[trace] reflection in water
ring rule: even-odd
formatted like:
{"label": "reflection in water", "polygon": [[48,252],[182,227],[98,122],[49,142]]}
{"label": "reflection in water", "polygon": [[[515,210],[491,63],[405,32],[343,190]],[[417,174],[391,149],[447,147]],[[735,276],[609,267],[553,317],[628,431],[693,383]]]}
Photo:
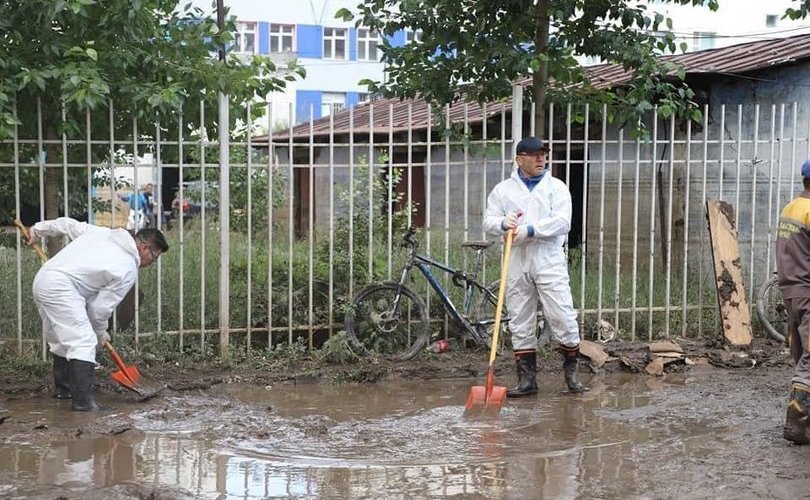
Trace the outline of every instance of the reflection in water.
{"label": "reflection in water", "polygon": [[[168,415],[167,410],[142,410],[144,433],[127,432],[119,436],[56,442],[40,447],[30,444],[0,445],[0,483],[22,486],[28,484],[106,487],[131,482],[162,487],[177,486],[199,498],[335,497],[356,498],[459,496],[467,498],[574,498],[578,496],[625,497],[639,494],[632,448],[653,438],[651,429],[604,417],[604,411],[640,408],[650,403],[646,387],[627,384],[609,387],[594,381],[590,392],[580,397],[562,396],[548,390],[539,397],[509,403],[497,420],[467,420],[461,417],[462,407],[446,399],[419,400],[425,387],[381,391],[380,408],[368,404],[361,412],[362,392],[343,406],[330,404],[347,396],[333,387],[332,400],[325,401],[307,388],[288,388],[274,392],[274,412],[259,413],[266,403],[249,394],[252,406],[237,403],[215,404],[216,412],[194,412],[194,401],[184,401],[188,413],[194,413],[193,424],[187,414]],[[462,398],[468,385],[458,382]],[[200,400],[211,406],[210,398]]]}

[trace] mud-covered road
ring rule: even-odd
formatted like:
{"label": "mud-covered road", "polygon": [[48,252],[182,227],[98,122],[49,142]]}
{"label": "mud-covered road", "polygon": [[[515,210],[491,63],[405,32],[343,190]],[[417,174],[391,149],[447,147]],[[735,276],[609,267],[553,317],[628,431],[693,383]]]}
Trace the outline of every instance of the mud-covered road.
{"label": "mud-covered road", "polygon": [[[508,401],[497,419],[465,418],[461,415],[470,386],[481,383],[486,361],[479,353],[449,353],[399,365],[376,363],[277,373],[199,367],[195,370],[155,365],[143,371],[169,385],[161,396],[142,402],[103,379],[98,398],[114,410],[95,414],[69,412],[69,404],[51,399],[46,380],[27,380],[0,375],[0,496],[4,498],[524,498],[805,498],[810,493],[809,447],[792,446],[780,437],[791,368],[783,347],[769,344],[738,355],[723,349],[690,345],[685,350],[691,364],[670,367],[661,377],[635,371],[632,363],[610,361],[593,374],[583,365],[582,377],[592,389],[581,397],[565,394],[556,356],[541,360],[541,393],[536,397]],[[513,370],[506,360],[499,362],[496,384],[513,384]],[[360,383],[334,383],[338,379],[366,380]]]}

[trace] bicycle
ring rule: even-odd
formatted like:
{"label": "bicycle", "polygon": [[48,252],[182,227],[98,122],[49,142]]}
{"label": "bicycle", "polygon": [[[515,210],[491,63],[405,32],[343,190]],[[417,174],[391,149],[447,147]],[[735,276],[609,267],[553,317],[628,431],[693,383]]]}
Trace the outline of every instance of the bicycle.
{"label": "bicycle", "polygon": [[768,335],[779,342],[786,343],[786,333],[788,329],[788,316],[786,307],[779,287],[778,278],[774,273],[773,277],[762,284],[758,291],[756,306],[756,316]]}
{"label": "bicycle", "polygon": [[[408,257],[402,267],[398,281],[384,281],[368,285],[357,294],[346,314],[345,325],[348,339],[354,346],[367,353],[375,353],[392,359],[407,360],[417,355],[430,339],[430,320],[425,303],[419,295],[406,285],[411,270],[415,267],[419,270],[439,297],[447,315],[461,327],[461,333],[478,346],[488,348],[490,344],[498,292],[499,280],[484,285],[477,278],[483,266],[485,250],[495,241],[469,241],[462,243],[462,247],[473,249],[476,253],[475,266],[470,273],[449,266],[417,251],[418,243],[415,237],[415,228],[409,228],[403,237],[402,246],[408,248]],[[433,271],[434,268],[451,275],[453,284],[464,289],[464,302],[461,309],[457,308]],[[504,307],[502,322],[500,349],[509,349],[508,314]],[[538,315],[538,325],[543,324],[541,311]]]}

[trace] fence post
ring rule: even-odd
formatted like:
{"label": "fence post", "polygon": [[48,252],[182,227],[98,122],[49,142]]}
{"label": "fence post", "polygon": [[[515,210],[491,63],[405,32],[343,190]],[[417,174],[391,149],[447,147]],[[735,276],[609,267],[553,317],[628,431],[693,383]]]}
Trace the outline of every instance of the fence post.
{"label": "fence post", "polygon": [[220,151],[219,155],[220,171],[220,204],[219,211],[220,233],[219,303],[219,343],[220,357],[225,360],[229,355],[229,341],[230,291],[229,272],[230,252],[229,221],[229,194],[230,188],[229,184],[230,174],[229,149],[229,99],[227,95],[219,92],[219,141]]}

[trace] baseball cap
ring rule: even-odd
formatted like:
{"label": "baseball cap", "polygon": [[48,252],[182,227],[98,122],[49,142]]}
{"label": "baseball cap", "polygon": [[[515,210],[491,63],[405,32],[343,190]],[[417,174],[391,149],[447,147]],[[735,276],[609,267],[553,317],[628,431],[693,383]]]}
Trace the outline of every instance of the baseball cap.
{"label": "baseball cap", "polygon": [[[529,153],[535,153],[544,150],[548,150],[542,138],[536,137],[527,137],[520,140],[516,148],[516,154]],[[810,167],[807,168],[810,170]]]}
{"label": "baseball cap", "polygon": [[801,174],[803,178],[810,178],[810,158],[803,163],[803,164],[801,168]]}

